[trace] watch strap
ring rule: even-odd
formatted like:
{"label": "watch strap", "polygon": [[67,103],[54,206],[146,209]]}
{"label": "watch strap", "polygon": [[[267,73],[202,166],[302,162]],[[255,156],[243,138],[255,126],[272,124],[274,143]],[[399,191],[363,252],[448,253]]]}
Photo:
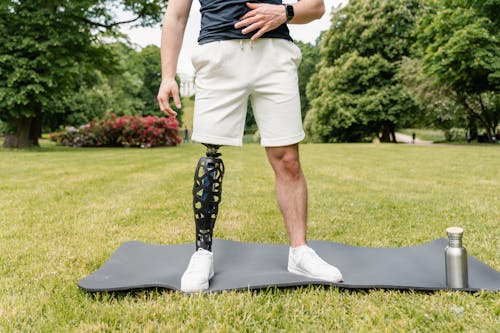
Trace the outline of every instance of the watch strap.
{"label": "watch strap", "polygon": [[293,19],[294,15],[294,9],[292,5],[288,4],[282,4],[286,7],[285,8],[287,19],[287,23],[291,21]]}

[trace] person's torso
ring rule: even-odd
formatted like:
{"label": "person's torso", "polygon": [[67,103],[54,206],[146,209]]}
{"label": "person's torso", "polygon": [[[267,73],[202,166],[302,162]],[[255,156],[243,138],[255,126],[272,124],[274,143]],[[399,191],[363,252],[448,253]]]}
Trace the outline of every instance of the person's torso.
{"label": "person's torso", "polygon": [[[242,34],[241,29],[235,29],[234,26],[244,14],[251,10],[246,6],[247,0],[200,0],[201,24],[200,34],[198,40],[199,44],[220,40],[237,39],[249,39],[257,31],[247,34]],[[283,24],[277,28],[264,34],[261,38],[280,38],[292,40],[287,25]],[[253,0],[250,2],[277,4],[281,4],[281,0]]]}

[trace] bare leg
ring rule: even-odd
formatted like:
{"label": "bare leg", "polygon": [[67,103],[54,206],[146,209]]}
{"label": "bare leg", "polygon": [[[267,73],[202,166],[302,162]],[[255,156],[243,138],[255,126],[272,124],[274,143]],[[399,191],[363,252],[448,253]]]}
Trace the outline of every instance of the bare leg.
{"label": "bare leg", "polygon": [[306,244],[307,216],[307,186],[305,178],[300,165],[298,144],[281,147],[266,147],[266,152],[270,163],[275,173],[275,185],[277,198],[280,209],[283,216],[291,247],[297,247]]}
{"label": "bare leg", "polygon": [[338,282],[342,280],[342,274],[337,268],[326,262],[318,256],[316,252],[306,244],[307,218],[307,186],[305,178],[300,165],[298,144],[282,147],[266,147],[267,155],[275,173],[276,179],[276,192],[278,201],[284,220],[290,242],[290,246],[288,261],[288,272],[306,276],[312,278],[334,282]]}

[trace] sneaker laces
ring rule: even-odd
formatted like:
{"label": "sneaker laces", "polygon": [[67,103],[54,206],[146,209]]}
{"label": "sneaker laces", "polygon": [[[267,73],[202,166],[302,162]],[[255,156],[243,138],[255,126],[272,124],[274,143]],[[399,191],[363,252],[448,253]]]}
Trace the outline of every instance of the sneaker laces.
{"label": "sneaker laces", "polygon": [[192,257],[192,259],[197,261],[201,260],[204,256],[210,256],[211,254],[211,252],[202,248],[199,248]]}
{"label": "sneaker laces", "polygon": [[322,258],[318,256],[314,249],[307,247],[302,252],[299,260],[304,264],[307,265],[314,264],[329,265],[329,264],[325,262]]}
{"label": "sneaker laces", "polygon": [[203,266],[207,257],[211,256],[211,252],[201,248],[199,248],[192,256],[186,271],[193,272],[197,272],[204,271]]}

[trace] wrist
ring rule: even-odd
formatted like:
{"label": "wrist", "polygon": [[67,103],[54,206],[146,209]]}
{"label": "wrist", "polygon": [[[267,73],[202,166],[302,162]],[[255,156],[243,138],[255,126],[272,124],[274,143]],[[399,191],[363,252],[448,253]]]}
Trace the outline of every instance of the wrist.
{"label": "wrist", "polygon": [[168,75],[164,75],[166,76],[162,76],[161,83],[168,83],[174,81],[175,81],[175,74],[174,76]]}

